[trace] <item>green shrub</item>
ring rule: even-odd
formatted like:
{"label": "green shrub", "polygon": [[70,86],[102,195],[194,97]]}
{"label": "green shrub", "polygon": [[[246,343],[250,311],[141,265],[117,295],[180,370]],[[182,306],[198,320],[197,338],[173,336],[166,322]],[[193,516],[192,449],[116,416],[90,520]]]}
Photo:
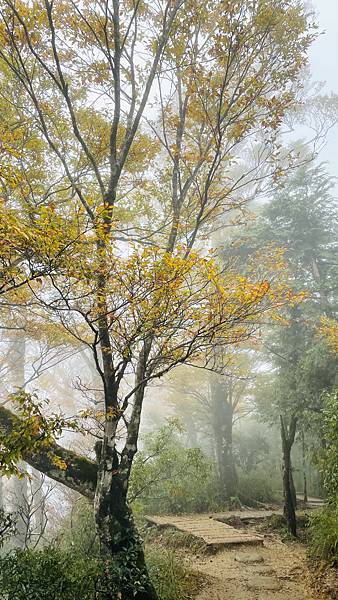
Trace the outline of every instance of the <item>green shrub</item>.
{"label": "green shrub", "polygon": [[326,495],[329,503],[327,507],[322,510],[311,515],[309,523],[309,554],[313,559],[321,561],[331,566],[338,566],[338,391],[325,396],[325,405],[323,413],[322,428],[324,443],[321,458],[321,468]]}
{"label": "green shrub", "polygon": [[309,527],[309,553],[311,558],[324,562],[328,565],[338,567],[338,497],[336,502],[320,511],[314,513],[310,516]]}
{"label": "green shrub", "polygon": [[144,436],[144,449],[138,453],[135,459],[132,471],[129,491],[131,503],[137,502],[138,509],[142,506],[145,513],[153,514],[166,513],[183,513],[200,512],[221,509],[220,496],[214,466],[200,448],[185,448],[181,439],[181,432],[176,421],[171,421],[156,433]]}
{"label": "green shrub", "polygon": [[[0,559],[0,597],[12,600],[92,600],[101,598],[100,591],[106,597],[100,581],[103,570],[103,566],[99,559],[91,556],[83,557],[63,550],[45,546],[44,550],[15,550]],[[190,599],[199,586],[200,577],[185,568],[172,552],[158,548],[149,550],[146,555],[150,576],[158,593],[160,600],[186,600]]]}
{"label": "green shrub", "polygon": [[97,581],[101,570],[98,560],[90,557],[84,558],[55,548],[47,547],[42,550],[16,550],[9,553],[4,557],[0,559],[0,586],[2,597],[16,600],[93,600]]}
{"label": "green shrub", "polygon": [[243,505],[254,506],[258,503],[262,503],[273,502],[275,499],[274,493],[270,482],[264,473],[257,471],[248,473],[241,473],[239,477],[238,496]]}

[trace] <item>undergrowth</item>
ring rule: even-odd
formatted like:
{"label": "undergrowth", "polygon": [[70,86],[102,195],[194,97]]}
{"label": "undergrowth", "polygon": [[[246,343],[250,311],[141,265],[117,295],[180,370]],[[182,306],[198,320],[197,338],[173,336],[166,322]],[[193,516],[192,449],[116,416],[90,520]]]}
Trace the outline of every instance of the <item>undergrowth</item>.
{"label": "undergrowth", "polygon": [[157,527],[153,527],[146,530],[145,539],[147,545],[152,544],[159,544],[164,547],[174,549],[187,548],[192,554],[204,554],[208,552],[208,548],[205,542],[188,533],[181,532],[175,529],[170,527],[159,530]]}
{"label": "undergrowth", "polygon": [[172,550],[165,549],[161,549],[157,546],[153,548],[147,548],[146,557],[150,576],[159,596],[160,600],[191,600],[198,592],[203,580],[202,576],[189,569],[177,558]]}
{"label": "undergrowth", "polygon": [[320,561],[330,566],[338,568],[338,504],[329,506],[320,511],[317,511],[311,515],[309,525],[309,557],[317,561]]}

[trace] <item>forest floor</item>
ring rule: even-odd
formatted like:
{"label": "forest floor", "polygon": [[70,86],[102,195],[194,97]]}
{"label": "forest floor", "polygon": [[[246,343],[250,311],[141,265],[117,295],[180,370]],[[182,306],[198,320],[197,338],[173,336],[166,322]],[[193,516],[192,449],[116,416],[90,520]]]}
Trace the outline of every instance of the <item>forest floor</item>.
{"label": "forest floor", "polygon": [[213,553],[206,551],[206,547],[195,545],[190,536],[186,540],[187,544],[184,548],[184,534],[173,530],[160,534],[162,541],[168,540],[188,569],[201,575],[203,584],[195,600],[317,600],[325,597],[334,600],[338,597],[338,575],[336,571],[331,571],[328,582],[327,574],[323,576],[310,570],[306,554],[306,547],[304,543],[283,538],[279,532],[264,530],[264,525],[250,523],[242,527],[242,532],[252,536],[259,535],[263,536],[263,545],[235,545],[220,549]]}
{"label": "forest floor", "polygon": [[311,593],[309,574],[306,562],[305,547],[298,543],[283,543],[275,535],[264,539],[264,545],[250,548],[246,547],[240,547],[223,550],[212,556],[199,556],[189,559],[192,568],[208,577],[208,581],[195,600],[308,600],[319,597]]}

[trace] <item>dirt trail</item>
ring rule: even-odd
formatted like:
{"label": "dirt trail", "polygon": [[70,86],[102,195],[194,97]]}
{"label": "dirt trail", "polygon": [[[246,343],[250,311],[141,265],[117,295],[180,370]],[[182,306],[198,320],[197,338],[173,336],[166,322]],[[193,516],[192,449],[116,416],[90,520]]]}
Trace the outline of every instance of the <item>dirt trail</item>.
{"label": "dirt trail", "polygon": [[191,560],[191,566],[198,571],[208,576],[211,580],[200,593],[196,600],[310,600],[314,598],[307,585],[307,575],[304,550],[300,544],[284,544],[277,539],[265,538],[263,546],[250,548],[244,547],[223,550],[212,556],[200,556]]}

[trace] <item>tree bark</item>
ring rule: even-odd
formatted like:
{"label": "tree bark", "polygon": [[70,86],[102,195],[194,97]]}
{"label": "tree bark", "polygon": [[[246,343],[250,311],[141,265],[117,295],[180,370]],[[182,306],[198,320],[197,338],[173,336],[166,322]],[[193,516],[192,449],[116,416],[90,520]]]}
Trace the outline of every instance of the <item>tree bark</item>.
{"label": "tree bark", "polygon": [[291,461],[290,474],[290,484],[292,499],[293,504],[295,511],[297,508],[297,499],[295,486],[294,482],[293,471],[292,463]]}
{"label": "tree bark", "polygon": [[137,451],[137,445],[141,414],[145,390],[145,371],[152,341],[150,337],[145,340],[138,360],[136,372],[136,388],[132,410],[127,429],[125,445],[121,453],[116,452],[116,431],[119,419],[118,411],[116,417],[107,415],[105,424],[103,440],[97,456],[98,464],[98,474],[94,505],[95,517],[100,544],[102,558],[109,566],[107,576],[109,584],[106,594],[107,600],[114,600],[118,598],[125,600],[157,600],[157,594],[151,582],[146,565],[142,541],[137,531],[127,499],[129,478],[133,459]]}
{"label": "tree bark", "polygon": [[295,537],[297,536],[297,525],[294,500],[292,489],[292,474],[291,451],[295,436],[297,422],[297,418],[293,416],[291,418],[289,428],[287,428],[284,417],[280,416],[282,445],[283,461],[283,486],[284,508],[284,515],[286,519],[289,533]]}
{"label": "tree bark", "polygon": [[[24,453],[23,458],[29,465],[56,481],[63,484],[84,496],[92,500],[94,498],[97,478],[97,464],[94,462],[82,456],[55,443],[40,448],[38,453],[33,454],[29,452]],[[0,429],[5,435],[10,433],[21,424],[24,425],[20,418],[3,406],[0,406]],[[52,459],[53,455],[66,464],[66,469],[62,469],[54,464]]]}
{"label": "tree bark", "polygon": [[136,529],[131,511],[127,501],[127,480],[124,475],[115,445],[114,434],[114,426],[108,421],[106,425],[104,438],[99,459],[98,479],[95,496],[94,505],[95,519],[100,542],[101,556],[106,563],[106,572],[103,592],[106,600],[134,600],[157,600],[157,594],[150,580],[145,561],[142,541]]}

